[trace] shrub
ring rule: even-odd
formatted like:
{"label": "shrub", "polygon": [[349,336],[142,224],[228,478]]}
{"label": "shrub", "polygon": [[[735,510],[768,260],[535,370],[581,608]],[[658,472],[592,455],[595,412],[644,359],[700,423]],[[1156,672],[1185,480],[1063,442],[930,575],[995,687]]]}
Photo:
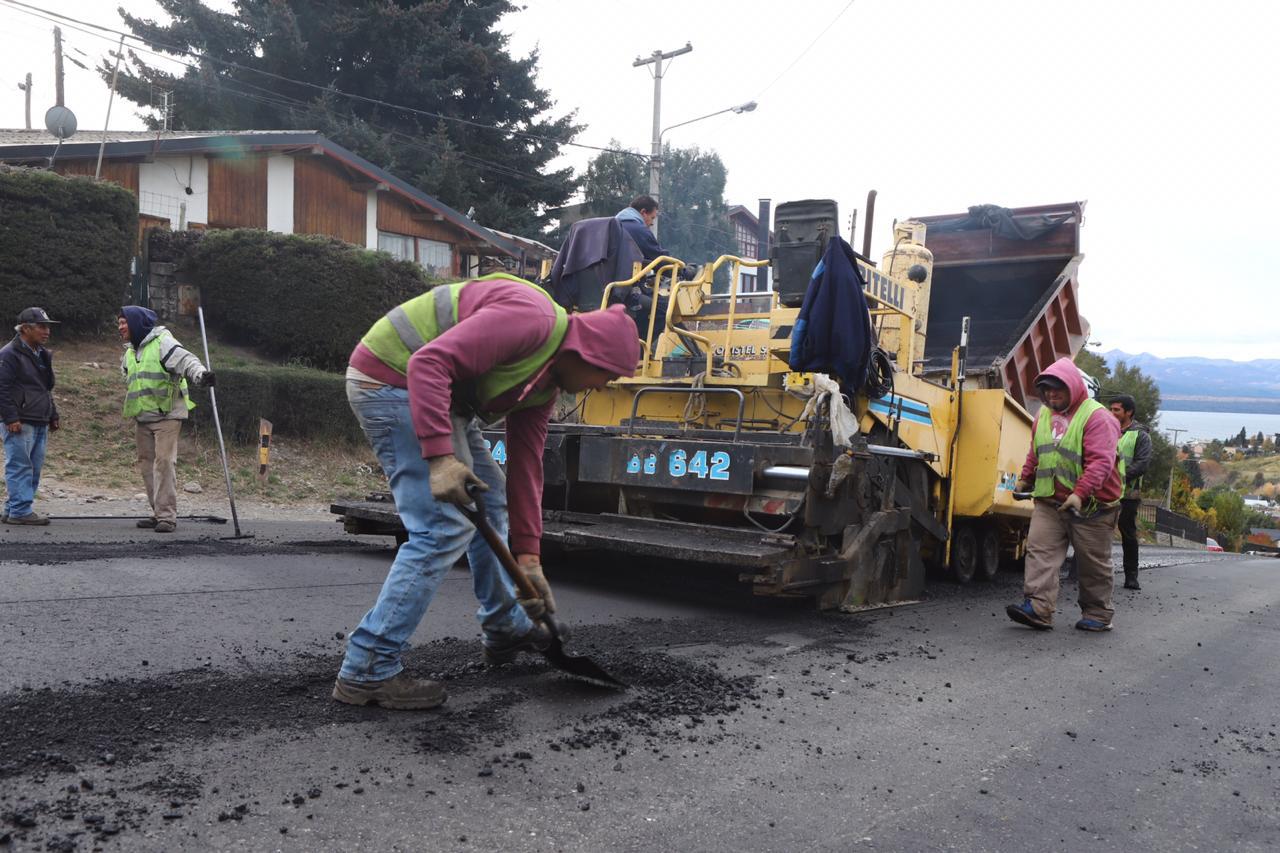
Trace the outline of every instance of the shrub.
{"label": "shrub", "polygon": [[188,280],[199,286],[207,322],[220,329],[223,338],[292,363],[333,370],[343,369],[353,347],[375,321],[389,309],[433,285],[418,265],[322,236],[286,235],[250,229],[209,232],[193,246],[182,266]]}
{"label": "shrub", "polygon": [[154,227],[147,230],[148,262],[162,262],[181,263],[208,232],[200,229],[191,229],[180,231],[174,231],[164,227]]}
{"label": "shrub", "polygon": [[[346,442],[364,443],[363,434],[348,405],[345,394],[345,380],[343,375],[297,367],[279,366],[215,367],[219,414],[225,439],[250,445],[258,440],[259,417],[271,421],[275,435]],[[191,412],[191,420],[198,429],[212,432],[213,418],[208,391],[196,390],[192,393],[198,407]]]}
{"label": "shrub", "polygon": [[63,321],[59,334],[95,331],[113,324],[119,306],[126,302],[138,219],[137,203],[132,193],[114,184],[85,177],[65,177],[44,170],[0,167],[0,293],[0,325],[8,326],[24,307],[43,306],[55,320]]}

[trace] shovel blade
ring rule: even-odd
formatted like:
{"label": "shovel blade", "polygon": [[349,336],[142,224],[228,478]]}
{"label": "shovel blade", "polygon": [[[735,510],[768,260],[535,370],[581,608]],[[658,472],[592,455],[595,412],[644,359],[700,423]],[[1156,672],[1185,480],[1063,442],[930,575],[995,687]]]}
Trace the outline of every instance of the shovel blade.
{"label": "shovel blade", "polygon": [[614,677],[589,658],[583,655],[568,654],[564,649],[561,641],[557,636],[542,654],[552,666],[573,677],[596,686],[612,689],[626,689],[628,685]]}

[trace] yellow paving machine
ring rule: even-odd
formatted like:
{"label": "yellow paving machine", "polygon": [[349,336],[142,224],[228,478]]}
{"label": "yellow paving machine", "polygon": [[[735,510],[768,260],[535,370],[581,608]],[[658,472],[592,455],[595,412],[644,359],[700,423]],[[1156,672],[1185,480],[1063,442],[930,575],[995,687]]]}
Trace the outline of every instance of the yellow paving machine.
{"label": "yellow paving machine", "polygon": [[[789,366],[791,337],[812,272],[829,241],[838,236],[836,202],[812,200],[781,204],[773,220],[776,238],[767,261],[724,255],[688,274],[683,260],[662,256],[604,290],[601,306],[638,287],[648,294],[638,373],[571,401],[551,428],[545,452],[544,539],[565,550],[618,553],[706,566],[732,567],[760,595],[812,597],[821,608],[855,609],[914,599],[922,592],[927,564],[949,572],[960,582],[993,576],[1003,561],[1021,558],[1030,508],[1013,500],[1013,490],[1030,441],[1034,376],[1055,359],[1078,352],[1089,330],[1078,310],[1079,233],[1084,207],[1078,203],[1023,209],[973,208],[966,214],[896,221],[893,244],[876,265],[865,253],[856,259],[877,345],[865,387],[845,389],[826,375],[793,372]],[[334,503],[350,532],[398,533],[393,508],[383,499]],[[769,267],[769,289],[744,293],[742,269]],[[506,463],[501,430],[488,434],[496,460]]]}

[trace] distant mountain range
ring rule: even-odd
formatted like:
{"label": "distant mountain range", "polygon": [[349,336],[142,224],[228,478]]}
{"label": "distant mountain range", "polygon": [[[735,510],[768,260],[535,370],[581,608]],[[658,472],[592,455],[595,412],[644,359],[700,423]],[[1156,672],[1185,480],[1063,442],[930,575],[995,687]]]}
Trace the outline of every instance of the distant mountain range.
{"label": "distant mountain range", "polygon": [[1131,354],[1116,349],[1101,354],[1111,368],[1121,361],[1139,368],[1154,379],[1161,391],[1163,409],[1190,411],[1216,411],[1280,413],[1280,359],[1261,359],[1244,362],[1196,357],[1162,358],[1147,353]]}

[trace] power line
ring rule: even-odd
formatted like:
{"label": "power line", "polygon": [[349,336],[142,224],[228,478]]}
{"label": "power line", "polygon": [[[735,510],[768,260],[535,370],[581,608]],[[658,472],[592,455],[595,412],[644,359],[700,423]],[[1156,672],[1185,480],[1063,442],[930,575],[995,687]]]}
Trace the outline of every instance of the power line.
{"label": "power line", "polygon": [[[213,84],[194,77],[184,81],[211,93],[227,95],[258,104],[294,111],[315,108],[317,103],[291,97],[237,78],[219,78],[219,83]],[[447,151],[479,169],[510,177],[533,181],[555,189],[563,189],[563,185],[537,173],[524,172],[506,165],[487,160],[458,149]],[[406,147],[437,156],[446,152],[444,147],[362,118],[352,117],[356,121],[387,136],[396,138]],[[172,62],[192,70],[200,70],[197,65],[142,47],[132,46],[129,51]],[[110,36],[68,24],[68,28],[89,36],[113,42]],[[261,95],[235,90],[235,85],[248,87],[262,93]],[[29,12],[35,17],[43,17]]]}
{"label": "power line", "polygon": [[366,103],[486,130],[493,131],[530,140],[603,152],[641,156],[633,152],[555,138],[443,114],[343,91],[331,86],[324,86],[201,54],[189,49],[124,32],[15,0],[0,1],[27,13],[93,28],[117,37],[122,36],[137,42],[156,46],[163,50],[242,71],[259,74],[269,78]]}
{"label": "power line", "polygon": [[809,44],[793,61],[752,99],[759,100],[761,96],[771,88],[808,54],[808,53],[852,6],[856,0],[850,0],[831,21]]}

